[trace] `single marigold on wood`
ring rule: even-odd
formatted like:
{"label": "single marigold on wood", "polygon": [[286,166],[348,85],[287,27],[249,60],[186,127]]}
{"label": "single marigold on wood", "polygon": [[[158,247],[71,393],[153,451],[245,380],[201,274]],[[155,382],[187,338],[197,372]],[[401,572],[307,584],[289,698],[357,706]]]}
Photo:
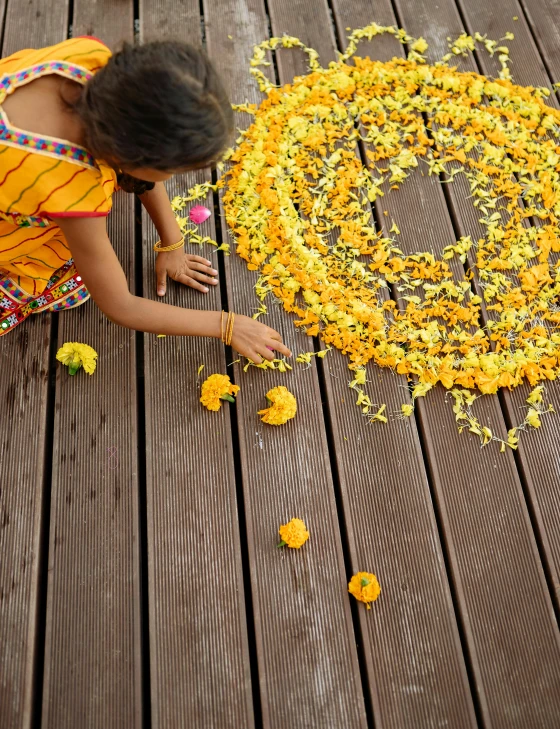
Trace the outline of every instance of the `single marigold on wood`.
{"label": "single marigold on wood", "polygon": [[86,344],[75,342],[66,342],[58,351],[56,355],[57,360],[69,368],[69,375],[75,375],[78,370],[82,367],[89,375],[93,374],[96,368],[96,360],[98,356],[97,352],[90,346]]}
{"label": "single marigold on wood", "polygon": [[286,386],[277,386],[269,391],[265,396],[271,405],[267,408],[257,412],[262,416],[261,420],[267,424],[276,425],[280,425],[295,417],[297,410],[297,402],[295,396],[287,390]]}
{"label": "single marigold on wood", "polygon": [[348,585],[348,591],[358,600],[366,604],[367,609],[370,609],[370,603],[376,600],[379,596],[381,589],[378,581],[375,575],[365,572],[359,572],[352,577]]}
{"label": "single marigold on wood", "polygon": [[214,374],[208,377],[202,385],[200,401],[207,409],[218,412],[224,399],[234,403],[234,397],[240,389],[239,386],[232,384],[228,375]]}
{"label": "single marigold on wood", "polygon": [[292,518],[287,524],[279,526],[279,534],[282,540],[278,545],[279,547],[286,546],[298,549],[308,540],[309,536],[305,523],[300,518]]}

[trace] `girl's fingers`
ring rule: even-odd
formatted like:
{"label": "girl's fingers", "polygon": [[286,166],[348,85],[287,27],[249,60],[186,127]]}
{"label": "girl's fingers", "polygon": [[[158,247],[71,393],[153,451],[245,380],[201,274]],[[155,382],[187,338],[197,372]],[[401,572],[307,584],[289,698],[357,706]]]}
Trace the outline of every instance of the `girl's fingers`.
{"label": "girl's fingers", "polygon": [[188,259],[189,263],[198,263],[207,266],[212,266],[211,261],[200,256],[196,255],[187,254],[186,257]]}
{"label": "girl's fingers", "polygon": [[279,342],[275,340],[271,340],[269,345],[273,346],[276,351],[282,354],[287,357],[291,357],[292,353],[289,349],[283,342]]}
{"label": "girl's fingers", "polygon": [[[269,361],[271,361],[275,359],[275,355],[274,351],[269,348],[265,346],[261,347],[259,347],[259,353],[261,357]],[[262,348],[262,352],[260,351]]]}
{"label": "girl's fingers", "polygon": [[205,263],[195,262],[189,262],[189,268],[193,271],[200,271],[206,274],[216,276],[218,273],[218,271],[209,266]]}
{"label": "girl's fingers", "polygon": [[271,338],[275,340],[282,341],[282,338],[280,333],[273,329],[272,328],[268,327],[267,335]]}
{"label": "girl's fingers", "polygon": [[201,282],[206,283],[213,285],[217,285],[218,281],[214,278],[202,274],[196,271],[191,271],[191,278]]}
{"label": "girl's fingers", "polygon": [[204,293],[208,293],[208,288],[199,283],[195,279],[191,278],[184,274],[180,274],[176,280],[181,283],[192,288],[200,291]]}
{"label": "girl's fingers", "polygon": [[262,357],[259,354],[255,352],[249,356],[249,360],[250,359],[256,364],[261,364],[263,360],[262,361]]}
{"label": "girl's fingers", "polygon": [[166,292],[166,283],[167,275],[166,271],[163,267],[162,269],[156,272],[156,278],[157,282],[156,284],[157,296],[164,296]]}

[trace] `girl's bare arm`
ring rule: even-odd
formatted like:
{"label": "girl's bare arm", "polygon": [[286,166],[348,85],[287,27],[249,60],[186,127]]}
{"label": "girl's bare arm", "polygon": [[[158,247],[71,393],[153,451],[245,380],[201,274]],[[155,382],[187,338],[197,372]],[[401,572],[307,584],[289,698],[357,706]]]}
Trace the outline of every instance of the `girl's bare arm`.
{"label": "girl's bare arm", "polygon": [[[64,233],[77,268],[95,302],[111,321],[127,328],[154,333],[181,336],[204,336],[221,338],[221,312],[184,309],[135,296],[129,292],[126,278],[109,240],[106,230],[106,218],[95,218],[63,218],[55,220]],[[287,356],[291,354],[276,331],[248,317],[236,315],[235,319],[232,345],[241,354],[257,362],[275,357],[271,350],[276,350]]]}

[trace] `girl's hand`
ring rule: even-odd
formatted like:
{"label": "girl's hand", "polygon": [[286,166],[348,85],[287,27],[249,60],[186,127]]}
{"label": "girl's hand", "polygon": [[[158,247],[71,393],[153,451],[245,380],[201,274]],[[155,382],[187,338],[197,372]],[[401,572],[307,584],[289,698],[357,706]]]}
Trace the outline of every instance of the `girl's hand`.
{"label": "girl's hand", "polygon": [[209,289],[204,284],[216,285],[219,281],[215,278],[217,271],[211,267],[211,262],[199,256],[184,253],[184,248],[173,251],[158,253],[155,265],[158,296],[164,296],[166,292],[166,282],[168,276],[178,282],[203,292],[207,293]]}
{"label": "girl's hand", "polygon": [[292,352],[283,344],[281,336],[277,331],[257,321],[242,315],[235,315],[233,329],[232,346],[239,354],[250,359],[256,364],[260,364],[264,359],[271,360],[275,359],[274,350],[290,358]]}

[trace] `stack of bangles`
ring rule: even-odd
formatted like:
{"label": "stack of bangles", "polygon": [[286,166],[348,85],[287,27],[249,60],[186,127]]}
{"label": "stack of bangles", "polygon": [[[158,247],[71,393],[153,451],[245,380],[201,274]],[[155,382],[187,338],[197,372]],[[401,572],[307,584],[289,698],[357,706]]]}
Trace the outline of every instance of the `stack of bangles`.
{"label": "stack of bangles", "polygon": [[228,312],[226,321],[225,330],[224,329],[224,314],[227,312],[221,311],[221,337],[222,341],[226,346],[230,346],[232,339],[235,313],[231,312]]}
{"label": "stack of bangles", "polygon": [[167,246],[161,246],[161,240],[158,240],[153,247],[153,250],[157,252],[167,252],[175,250],[180,248],[184,246],[184,238],[181,238],[181,240],[174,244]]}

